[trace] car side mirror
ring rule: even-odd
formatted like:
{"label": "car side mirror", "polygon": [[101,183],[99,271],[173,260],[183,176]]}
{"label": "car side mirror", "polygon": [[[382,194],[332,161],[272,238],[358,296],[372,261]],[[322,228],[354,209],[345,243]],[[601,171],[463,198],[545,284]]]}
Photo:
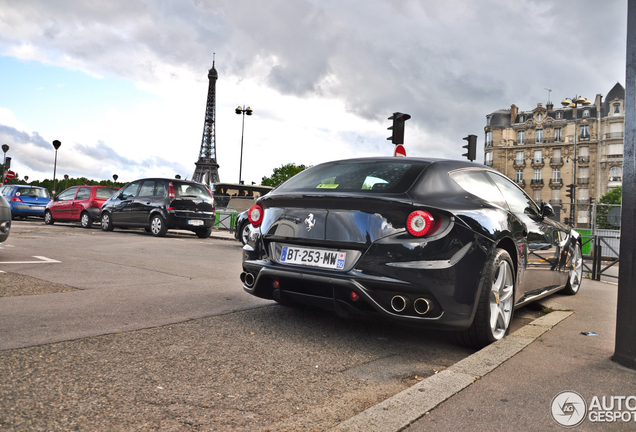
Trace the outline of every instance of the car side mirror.
{"label": "car side mirror", "polygon": [[542,217],[550,217],[555,215],[554,209],[553,208],[549,203],[545,201],[541,201],[541,213]]}

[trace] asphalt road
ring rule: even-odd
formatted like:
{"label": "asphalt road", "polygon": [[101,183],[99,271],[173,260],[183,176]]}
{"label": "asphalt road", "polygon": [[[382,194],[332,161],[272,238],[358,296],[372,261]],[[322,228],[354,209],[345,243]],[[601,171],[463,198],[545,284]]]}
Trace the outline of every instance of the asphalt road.
{"label": "asphalt road", "polygon": [[[164,238],[155,238],[140,230],[103,232],[98,228],[87,230],[71,224],[48,226],[35,221],[16,221],[9,241],[0,244],[0,363],[0,429],[5,430],[267,430],[325,430],[473,353],[447,341],[443,333],[400,327],[389,323],[343,320],[325,311],[288,309],[244,294],[239,281],[241,245],[233,240],[201,239],[186,233],[170,233]],[[523,309],[517,312],[515,328],[535,318],[539,312]]]}

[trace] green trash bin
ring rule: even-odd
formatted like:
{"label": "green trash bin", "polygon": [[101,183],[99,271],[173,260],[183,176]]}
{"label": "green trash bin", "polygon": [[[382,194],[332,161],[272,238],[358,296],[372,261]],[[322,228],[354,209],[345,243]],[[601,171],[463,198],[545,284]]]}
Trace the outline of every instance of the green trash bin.
{"label": "green trash bin", "polygon": [[592,230],[579,229],[575,230],[581,235],[581,241],[583,245],[582,248],[582,254],[587,256],[591,255],[592,251],[592,245],[593,241],[588,241],[593,237],[592,234]]}

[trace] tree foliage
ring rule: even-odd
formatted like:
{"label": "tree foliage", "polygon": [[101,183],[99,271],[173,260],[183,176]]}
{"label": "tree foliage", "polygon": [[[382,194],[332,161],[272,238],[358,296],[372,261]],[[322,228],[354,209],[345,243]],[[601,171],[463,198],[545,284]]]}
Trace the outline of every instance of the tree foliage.
{"label": "tree foliage", "polygon": [[616,225],[613,224],[608,221],[608,215],[611,209],[616,207],[622,203],[622,187],[618,187],[609,191],[598,200],[598,204],[606,204],[604,205],[596,205],[596,229],[617,229]]}
{"label": "tree foliage", "polygon": [[[56,178],[56,195],[69,187],[83,185],[95,185],[117,187],[122,188],[127,183],[115,182],[111,180],[91,180],[84,177],[76,178],[70,178],[66,179],[62,178]],[[47,189],[52,196],[54,182],[52,179],[36,180],[27,182],[17,176],[11,180],[7,180],[6,184],[16,184],[43,187]]]}
{"label": "tree foliage", "polygon": [[271,177],[264,176],[261,181],[261,185],[267,186],[276,187],[285,181],[309,167],[302,164],[301,165],[297,165],[293,163],[289,163],[273,170],[273,173]]}

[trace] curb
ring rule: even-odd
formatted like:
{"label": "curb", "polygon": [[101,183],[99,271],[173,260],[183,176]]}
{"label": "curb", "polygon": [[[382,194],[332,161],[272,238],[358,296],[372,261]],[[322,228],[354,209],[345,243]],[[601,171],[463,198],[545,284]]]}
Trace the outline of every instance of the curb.
{"label": "curb", "polygon": [[515,332],[460,361],[447,369],[420,382],[330,429],[334,432],[365,432],[371,430],[379,432],[396,432],[406,428],[438,405],[472,384],[515,355],[562,321],[572,315],[573,311],[554,311],[529,323]]}

